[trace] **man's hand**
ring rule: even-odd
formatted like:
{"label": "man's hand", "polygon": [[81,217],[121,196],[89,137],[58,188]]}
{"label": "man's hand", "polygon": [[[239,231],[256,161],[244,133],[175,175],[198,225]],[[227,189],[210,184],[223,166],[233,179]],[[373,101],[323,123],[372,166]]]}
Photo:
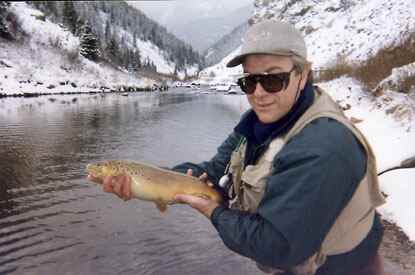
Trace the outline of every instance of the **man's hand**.
{"label": "man's hand", "polygon": [[103,179],[97,178],[90,174],[89,176],[88,174],[88,180],[98,183],[103,185],[103,191],[109,193],[113,193],[125,201],[130,200],[132,197],[131,186],[131,178],[128,176],[124,175],[115,177],[111,176],[104,177]]}
{"label": "man's hand", "polygon": [[[179,202],[185,203],[189,205],[193,208],[197,210],[205,216],[210,219],[214,209],[220,205],[217,202],[195,196],[190,195],[178,194],[180,195],[176,195],[175,200]],[[203,182],[204,182],[210,186],[213,186],[213,183],[210,182],[206,173],[204,173],[198,178]],[[190,168],[187,172],[187,175],[192,176],[192,171]]]}

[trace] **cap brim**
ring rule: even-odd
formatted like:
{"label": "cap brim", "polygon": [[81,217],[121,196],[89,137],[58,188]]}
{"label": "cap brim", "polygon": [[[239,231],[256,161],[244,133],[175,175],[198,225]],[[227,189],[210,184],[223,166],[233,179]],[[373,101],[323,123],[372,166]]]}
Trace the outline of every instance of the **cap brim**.
{"label": "cap brim", "polygon": [[288,52],[280,51],[278,52],[254,52],[241,54],[236,56],[232,59],[226,64],[226,67],[234,67],[242,64],[247,56],[250,55],[257,55],[262,54],[266,55],[285,56],[291,56],[296,55],[291,52]]}
{"label": "cap brim", "polygon": [[226,67],[234,67],[239,65],[242,64],[245,58],[248,54],[241,54],[243,55],[239,55],[230,60],[226,65]]}

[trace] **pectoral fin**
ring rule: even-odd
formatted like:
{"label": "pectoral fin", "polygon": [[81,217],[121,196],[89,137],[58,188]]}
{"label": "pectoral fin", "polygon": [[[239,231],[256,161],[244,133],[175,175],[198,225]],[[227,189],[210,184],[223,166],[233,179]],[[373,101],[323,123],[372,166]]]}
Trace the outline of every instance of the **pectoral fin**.
{"label": "pectoral fin", "polygon": [[159,201],[155,202],[155,203],[160,212],[164,213],[167,209],[167,204],[161,201]]}

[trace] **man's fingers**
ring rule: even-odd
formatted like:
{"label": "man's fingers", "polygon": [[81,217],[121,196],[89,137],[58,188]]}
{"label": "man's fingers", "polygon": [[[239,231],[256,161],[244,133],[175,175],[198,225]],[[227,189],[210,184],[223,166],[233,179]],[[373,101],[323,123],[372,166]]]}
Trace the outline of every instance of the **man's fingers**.
{"label": "man's fingers", "polygon": [[193,208],[197,210],[208,218],[210,218],[212,213],[215,208],[219,206],[219,204],[213,201],[195,196],[189,195],[180,194],[175,196],[175,201],[185,203],[189,205]]}
{"label": "man's fingers", "polygon": [[204,173],[199,176],[199,180],[204,181],[202,182],[206,182],[208,180],[208,176],[207,173],[204,172]]}
{"label": "man's fingers", "polygon": [[96,183],[101,184],[103,183],[101,179],[94,176],[90,174],[89,174],[87,178],[88,180]]}
{"label": "man's fingers", "polygon": [[122,198],[122,194],[123,180],[123,176],[119,176],[118,178],[117,176],[113,184],[113,188],[114,192],[118,197]]}
{"label": "man's fingers", "polygon": [[131,178],[128,176],[124,176],[122,180],[122,197],[124,200],[128,200],[131,199]]}
{"label": "man's fingers", "polygon": [[188,204],[192,206],[193,207],[197,208],[199,205],[204,203],[205,199],[198,197],[190,195],[176,195],[175,198],[176,201]]}
{"label": "man's fingers", "polygon": [[104,192],[108,192],[109,193],[113,192],[113,178],[112,176],[108,176],[104,178],[103,183],[103,188]]}

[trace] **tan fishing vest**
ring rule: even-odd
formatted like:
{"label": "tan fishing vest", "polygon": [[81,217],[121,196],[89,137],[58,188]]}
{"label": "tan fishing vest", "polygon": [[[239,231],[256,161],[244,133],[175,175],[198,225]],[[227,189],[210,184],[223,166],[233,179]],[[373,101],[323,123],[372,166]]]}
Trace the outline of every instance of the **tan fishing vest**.
{"label": "tan fishing vest", "polygon": [[[327,117],[335,119],[350,129],[363,146],[367,155],[367,167],[365,175],[351,199],[336,220],[321,245],[320,249],[311,258],[289,270],[295,275],[313,275],[320,266],[324,264],[327,256],[345,253],[354,249],[368,234],[373,224],[375,212],[375,208],[386,202],[379,188],[375,156],[368,142],[363,135],[345,116],[337,104],[321,89],[317,88],[315,92],[315,100],[308,110],[303,114],[288,133],[273,140],[265,152],[254,165],[243,166],[246,148],[246,143],[242,143],[232,154],[229,170],[232,174],[233,184],[231,188],[236,196],[231,203],[231,208],[251,212],[255,212],[264,194],[267,177],[271,174],[273,160],[278,153],[291,138],[297,134],[310,122],[321,117]],[[264,271],[276,274],[284,271],[257,265]]]}

